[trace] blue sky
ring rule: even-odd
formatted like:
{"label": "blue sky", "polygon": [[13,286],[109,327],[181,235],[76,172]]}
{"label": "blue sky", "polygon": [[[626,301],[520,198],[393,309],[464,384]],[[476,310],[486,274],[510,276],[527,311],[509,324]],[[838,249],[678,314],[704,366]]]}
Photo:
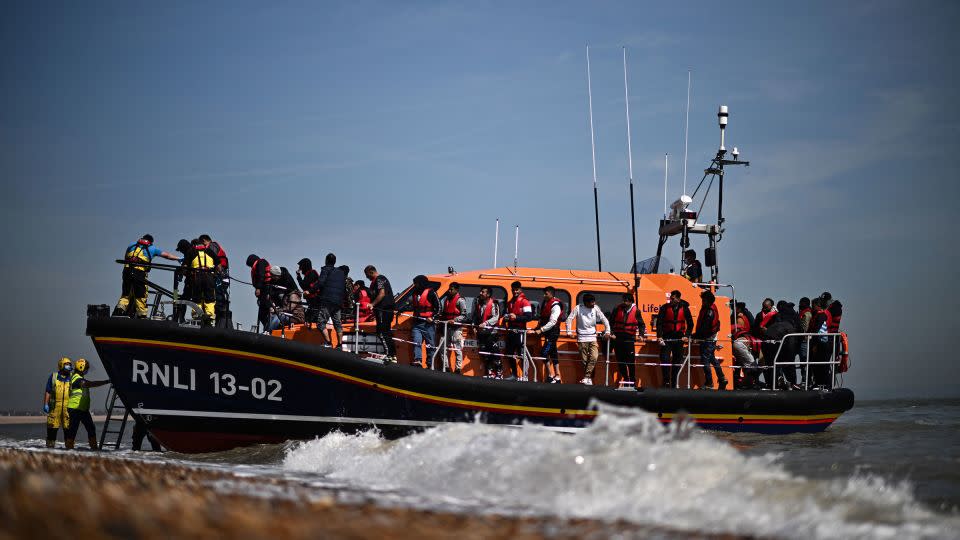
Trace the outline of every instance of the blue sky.
{"label": "blue sky", "polygon": [[[631,262],[621,46],[628,47],[640,258],[653,254],[663,201],[663,154],[671,153],[670,196],[680,195],[687,69],[693,70],[688,175],[691,186],[717,148],[716,107],[725,103],[732,111],[727,141],[754,165],[729,173],[725,201],[728,231],[721,245],[721,271],[753,308],[766,296],[791,300],[829,290],[843,300],[855,367],[846,380],[862,397],[956,395],[960,368],[947,354],[947,337],[959,331],[953,279],[958,260],[950,235],[958,189],[953,164],[960,128],[957,107],[958,5],[947,2],[688,3],[679,8],[656,3],[482,2],[446,3],[24,2],[6,4],[0,21],[2,218],[8,238],[1,255],[10,283],[0,325],[8,350],[0,407],[31,407],[40,401],[43,379],[59,355],[96,357],[83,333],[85,304],[117,302],[120,268],[111,262],[139,235],[149,231],[170,251],[178,239],[208,232],[223,243],[238,271],[251,251],[290,268],[304,255],[317,260],[331,250],[356,271],[373,262],[399,286],[415,274],[491,265],[494,218],[505,224],[500,260],[512,259],[510,226],[521,225],[521,265],[594,268],[595,258],[584,46],[591,46],[604,267],[625,271]],[[249,323],[254,317],[251,291],[237,286],[233,292],[235,317]]]}

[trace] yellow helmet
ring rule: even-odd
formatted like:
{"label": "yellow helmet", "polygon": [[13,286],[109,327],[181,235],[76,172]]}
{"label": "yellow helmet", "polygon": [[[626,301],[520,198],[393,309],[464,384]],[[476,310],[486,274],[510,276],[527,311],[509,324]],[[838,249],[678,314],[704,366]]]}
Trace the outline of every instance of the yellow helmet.
{"label": "yellow helmet", "polygon": [[89,366],[87,362],[84,358],[79,358],[74,364],[75,370],[80,374],[84,374],[88,371]]}
{"label": "yellow helmet", "polygon": [[59,361],[57,366],[58,370],[62,370],[67,364],[72,365],[72,361],[67,357],[62,357]]}

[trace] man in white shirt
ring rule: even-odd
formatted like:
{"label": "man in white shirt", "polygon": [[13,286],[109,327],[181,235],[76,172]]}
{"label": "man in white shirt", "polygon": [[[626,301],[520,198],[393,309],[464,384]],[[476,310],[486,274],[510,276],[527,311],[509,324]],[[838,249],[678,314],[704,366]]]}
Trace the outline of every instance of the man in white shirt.
{"label": "man in white shirt", "polygon": [[[592,385],[593,372],[598,358],[599,352],[597,340],[597,323],[602,323],[607,330],[611,328],[609,322],[600,308],[596,306],[594,294],[587,293],[583,297],[583,303],[572,310],[566,321],[568,337],[573,335],[572,325],[576,320],[576,332],[580,356],[585,368],[584,378],[580,382],[581,384]],[[614,338],[614,334],[608,334],[607,338]]]}

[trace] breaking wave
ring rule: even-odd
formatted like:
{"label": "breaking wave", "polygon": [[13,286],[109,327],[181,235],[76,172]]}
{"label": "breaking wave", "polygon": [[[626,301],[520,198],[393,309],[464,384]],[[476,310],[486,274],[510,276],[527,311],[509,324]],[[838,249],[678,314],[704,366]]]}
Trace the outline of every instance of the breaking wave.
{"label": "breaking wave", "polygon": [[352,435],[336,433],[287,448],[282,467],[288,471],[320,474],[327,480],[376,491],[390,490],[408,494],[415,500],[438,505],[456,501],[497,513],[617,520],[687,531],[800,538],[958,538],[960,519],[934,513],[916,500],[908,483],[890,483],[878,477],[857,475],[841,480],[815,480],[788,473],[779,461],[790,456],[745,456],[728,443],[696,430],[688,423],[676,422],[665,428],[650,414],[601,405],[601,414],[591,426],[573,435],[564,435],[535,426],[516,428],[476,424],[449,424],[391,442],[370,431]]}

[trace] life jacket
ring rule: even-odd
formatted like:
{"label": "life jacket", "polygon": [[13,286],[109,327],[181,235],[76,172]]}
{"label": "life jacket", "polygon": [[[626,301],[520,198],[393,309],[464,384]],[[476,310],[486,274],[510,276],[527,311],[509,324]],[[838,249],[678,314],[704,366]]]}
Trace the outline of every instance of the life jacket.
{"label": "life jacket", "polygon": [[432,306],[429,299],[429,295],[432,291],[429,287],[425,287],[419,296],[415,297],[412,306],[414,310],[414,314],[419,317],[428,318],[432,317],[434,314]]}
{"label": "life jacket", "polygon": [[769,312],[765,313],[761,311],[759,315],[760,319],[757,323],[759,328],[766,328],[775,315],[777,315],[777,311],[775,309],[771,309]]}
{"label": "life jacket", "polygon": [[658,323],[662,328],[661,332],[665,334],[669,333],[674,334],[687,334],[687,326],[686,319],[683,312],[689,309],[685,304],[681,303],[678,309],[673,308],[673,306],[668,303],[661,309]]}
{"label": "life jacket", "polygon": [[828,329],[828,333],[838,333],[841,319],[843,315],[835,315],[827,310],[824,310],[828,317],[828,321],[827,325]]}
{"label": "life jacket", "polygon": [[700,325],[700,321],[704,315],[704,310],[707,309],[713,313],[713,316],[710,330],[709,331],[709,335],[714,335],[718,333],[720,329],[720,318],[719,311],[716,304],[711,304],[709,307],[705,306],[701,308],[701,311],[698,317],[697,324]]}
{"label": "life jacket", "polygon": [[458,292],[453,298],[449,298],[445,301],[441,315],[441,320],[450,321],[461,315],[461,313],[457,306],[460,296]]}
{"label": "life jacket", "polygon": [[750,333],[749,327],[745,328],[739,325],[735,326],[733,337],[734,341],[741,338],[745,338],[747,340],[747,344],[754,357],[760,357],[761,340]]}
{"label": "life jacket", "polygon": [[357,302],[359,306],[359,311],[360,321],[368,320],[372,315],[372,308],[369,294],[366,289],[359,289]]}
{"label": "life jacket", "polygon": [[304,281],[307,281],[307,278],[312,275],[317,276],[310,283],[309,287],[304,287],[304,294],[307,299],[313,299],[319,296],[320,291],[316,289],[319,282],[319,275],[316,269],[311,268],[304,277]]}
{"label": "life jacket", "polygon": [[631,304],[630,309],[624,309],[622,305],[618,306],[614,311],[612,325],[614,334],[619,335],[619,337],[634,337],[637,333],[640,323],[638,319],[638,310],[636,304]]}
{"label": "life jacket", "polygon": [[[124,259],[129,263],[137,263],[139,262],[150,263],[152,259],[148,248],[153,244],[145,239],[140,239],[135,243],[130,245],[125,253]],[[128,264],[124,266],[139,271],[148,272],[150,268],[143,266],[139,266],[135,264]]]}
{"label": "life jacket", "polygon": [[477,302],[474,309],[475,313],[474,321],[479,324],[488,320],[492,317],[493,309],[493,298],[488,298],[487,302],[482,306]]}
{"label": "life jacket", "polygon": [[737,327],[743,332],[750,332],[751,328],[751,323],[750,325],[749,318],[744,314],[740,312],[737,316]]}
{"label": "life jacket", "polygon": [[67,411],[71,395],[71,376],[64,380],[60,379],[55,371],[51,376],[51,393],[50,412],[48,413],[47,422],[48,427],[60,427],[65,428],[69,427],[69,415]]}
{"label": "life jacket", "polygon": [[266,260],[262,259],[258,259],[254,263],[251,268],[251,282],[256,283],[258,279],[257,274],[257,269],[259,264],[263,263],[266,265],[263,280],[264,284],[268,284],[272,281],[271,266]]}
{"label": "life jacket", "polygon": [[[803,323],[803,319],[806,313],[808,313],[812,312],[812,308],[804,308],[802,309],[801,309],[798,315],[800,322],[801,326]],[[799,331],[808,331],[808,330],[801,327]],[[808,326],[809,326],[809,321],[807,322]],[[811,320],[812,322],[812,317]]]}
{"label": "life jacket", "polygon": [[217,265],[222,267],[224,269],[229,269],[229,261],[227,255],[219,243],[212,241],[209,247],[216,255]]}
{"label": "life jacket", "polygon": [[71,379],[71,387],[68,408],[84,411],[89,411],[90,402],[89,389],[81,387],[78,381],[83,380],[83,376],[73,372]]}
{"label": "life jacket", "polygon": [[543,302],[541,306],[540,313],[538,321],[541,326],[546,324],[549,322],[553,306],[560,306],[561,311],[557,320],[557,327],[564,318],[563,305],[556,297],[547,302]]}
{"label": "life jacket", "polygon": [[202,271],[213,270],[216,265],[214,258],[209,253],[206,247],[201,244],[193,247],[196,252],[195,257],[190,262],[190,268],[193,270],[200,270]]}
{"label": "life jacket", "polygon": [[530,303],[526,298],[525,295],[521,292],[510,300],[507,305],[507,313],[516,315],[517,319],[508,321],[507,326],[511,328],[526,328],[526,321],[519,320],[524,314],[524,309],[532,307]]}

